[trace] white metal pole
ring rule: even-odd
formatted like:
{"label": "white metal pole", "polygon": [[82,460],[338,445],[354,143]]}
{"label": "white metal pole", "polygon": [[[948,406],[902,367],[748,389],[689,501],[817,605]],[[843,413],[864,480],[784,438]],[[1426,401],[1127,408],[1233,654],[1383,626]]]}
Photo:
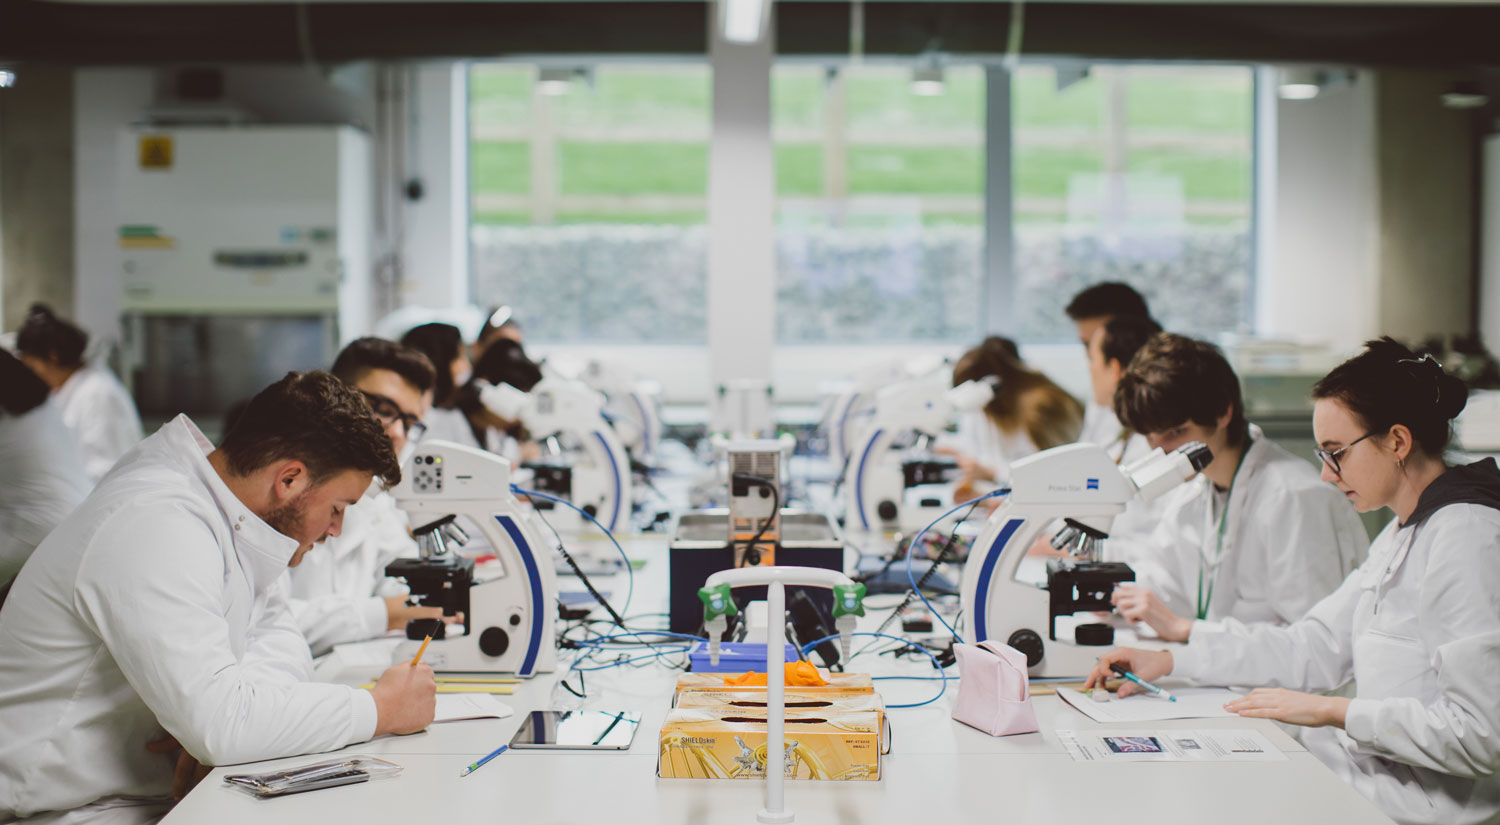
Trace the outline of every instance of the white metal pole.
{"label": "white metal pole", "polygon": [[785,586],[780,580],[768,583],[768,617],[766,662],[768,681],[766,780],[766,805],[757,818],[763,823],[791,823],[796,815],[784,810],[785,757],[785,703],[784,698],[785,676]]}

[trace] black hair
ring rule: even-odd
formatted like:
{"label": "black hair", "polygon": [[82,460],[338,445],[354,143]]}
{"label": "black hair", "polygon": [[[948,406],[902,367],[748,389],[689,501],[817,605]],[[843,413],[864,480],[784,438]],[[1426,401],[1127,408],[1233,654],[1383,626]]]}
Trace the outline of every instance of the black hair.
{"label": "black hair", "polygon": [[522,346],[517,342],[507,339],[499,339],[487,348],[474,367],[474,378],[483,380],[493,385],[508,384],[524,392],[529,392],[542,378],[541,368],[527,357]]}
{"label": "black hair", "polygon": [[1122,316],[1113,318],[1105,324],[1103,335],[1100,342],[1100,351],[1106,365],[1111,361],[1117,361],[1122,368],[1127,367],[1140,349],[1154,336],[1162,331],[1160,326],[1151,318],[1138,316]]}
{"label": "black hair", "polygon": [[13,416],[19,416],[29,412],[42,404],[48,397],[50,389],[46,383],[22,362],[7,350],[0,348],[0,409]]}
{"label": "black hair", "polygon": [[1065,309],[1066,314],[1075,321],[1091,318],[1128,316],[1151,317],[1146,302],[1134,288],[1122,282],[1102,282],[1089,287],[1076,294]]}
{"label": "black hair", "polygon": [[17,334],[16,347],[21,354],[46,360],[65,368],[77,368],[83,366],[83,355],[88,343],[88,333],[75,325],[57,317],[50,307],[42,303],[35,303],[30,307],[26,320]]}
{"label": "black hair", "polygon": [[371,370],[382,369],[394,372],[422,394],[433,389],[436,381],[436,370],[425,354],[390,341],[375,337],[365,337],[354,340],[340,352],[330,372],[352,387]]}
{"label": "black hair", "polygon": [[307,466],[310,480],[316,484],[347,469],[377,475],[390,487],[400,482],[401,474],[388,434],[362,395],[352,385],[326,372],[315,371],[306,373],[291,372],[252,398],[230,427],[219,444],[232,473],[245,477],[277,460],[299,460]]}
{"label": "black hair", "polygon": [[401,345],[425,354],[436,370],[434,389],[435,401],[438,406],[446,406],[450,401],[455,389],[450,365],[463,351],[464,344],[460,330],[454,325],[443,323],[429,323],[412,328],[401,338]]}
{"label": "black hair", "polygon": [[1366,342],[1364,352],[1339,365],[1314,386],[1313,399],[1336,399],[1362,420],[1368,431],[1382,433],[1399,424],[1407,427],[1418,445],[1430,456],[1441,457],[1451,438],[1451,420],[1460,414],[1467,404],[1468,388],[1461,380],[1444,372],[1440,364],[1429,355],[1421,357],[1388,336]]}
{"label": "black hair", "polygon": [[1158,333],[1147,341],[1133,357],[1120,379],[1114,398],[1114,408],[1121,423],[1134,432],[1149,434],[1164,432],[1190,421],[1204,427],[1216,427],[1219,417],[1230,409],[1231,418],[1227,426],[1229,445],[1242,445],[1249,435],[1239,381],[1231,366],[1217,348],[1206,342],[1170,333]]}

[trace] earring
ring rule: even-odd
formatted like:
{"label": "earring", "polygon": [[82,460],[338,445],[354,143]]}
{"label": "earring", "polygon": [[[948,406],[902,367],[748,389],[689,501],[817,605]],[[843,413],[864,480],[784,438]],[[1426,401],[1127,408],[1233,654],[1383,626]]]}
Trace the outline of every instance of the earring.
{"label": "earring", "polygon": [[1404,459],[1398,459],[1396,463],[1399,469],[1404,471]]}

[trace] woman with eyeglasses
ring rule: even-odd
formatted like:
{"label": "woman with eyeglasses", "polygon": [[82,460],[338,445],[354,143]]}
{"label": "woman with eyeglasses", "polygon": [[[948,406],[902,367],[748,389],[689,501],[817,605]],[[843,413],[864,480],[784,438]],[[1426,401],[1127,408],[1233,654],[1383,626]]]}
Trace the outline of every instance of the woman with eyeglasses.
{"label": "woman with eyeglasses", "polygon": [[[1324,480],[1335,485],[1361,512],[1389,507],[1397,518],[1374,540],[1368,560],[1302,619],[1285,627],[1230,625],[1215,632],[1194,633],[1186,647],[1174,651],[1114,650],[1103,656],[1088,680],[1090,687],[1108,677],[1111,664],[1121,664],[1148,681],[1171,674],[1210,684],[1267,685],[1225,706],[1236,713],[1312,728],[1301,737],[1306,747],[1397,822],[1454,825],[1500,822],[1500,527],[1500,470],[1492,459],[1462,466],[1444,464],[1451,422],[1466,405],[1467,389],[1435,363],[1384,337],[1316,384],[1313,423]],[[1355,698],[1318,695],[1352,682]],[[1139,690],[1127,683],[1123,695]]]}

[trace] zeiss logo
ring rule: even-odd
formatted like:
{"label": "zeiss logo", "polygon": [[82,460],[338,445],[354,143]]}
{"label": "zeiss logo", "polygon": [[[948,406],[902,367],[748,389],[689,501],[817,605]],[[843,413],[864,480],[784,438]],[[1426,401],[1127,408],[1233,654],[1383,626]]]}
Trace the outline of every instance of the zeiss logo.
{"label": "zeiss logo", "polygon": [[1086,490],[1099,490],[1099,478],[1088,478],[1086,481]]}

